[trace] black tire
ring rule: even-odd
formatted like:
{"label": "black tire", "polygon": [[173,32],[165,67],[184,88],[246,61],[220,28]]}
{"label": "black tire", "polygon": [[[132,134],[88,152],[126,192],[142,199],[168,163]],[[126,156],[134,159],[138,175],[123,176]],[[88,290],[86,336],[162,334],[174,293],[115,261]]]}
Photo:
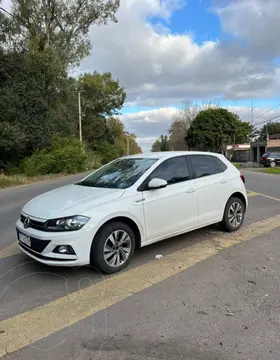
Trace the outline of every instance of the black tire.
{"label": "black tire", "polygon": [[[243,223],[245,214],[245,208],[244,204],[242,200],[236,197],[231,197],[228,201],[225,207],[223,218],[223,219],[220,223],[220,227],[225,231],[229,232],[233,232],[239,230]],[[233,204],[238,204],[237,209],[238,207],[238,210],[240,205],[240,209],[242,216],[242,217],[238,223],[238,224],[234,226],[232,222],[230,220],[230,213],[232,213],[232,210],[230,210],[232,206],[236,206]]]}
{"label": "black tire", "polygon": [[[91,265],[95,267],[99,270],[104,273],[109,274],[115,273],[123,269],[128,265],[132,258],[134,254],[135,250],[136,240],[135,235],[132,229],[126,224],[122,222],[111,222],[106,224],[99,230],[94,239],[91,248],[90,261]],[[131,247],[130,252],[126,260],[124,261],[124,252],[120,255],[115,256],[121,256],[124,262],[118,265],[111,266],[106,260],[104,251],[105,245],[110,235],[111,235],[119,231],[125,233],[129,236],[130,240]],[[115,249],[111,252],[119,253],[122,251]],[[111,244],[111,242],[108,243]]]}

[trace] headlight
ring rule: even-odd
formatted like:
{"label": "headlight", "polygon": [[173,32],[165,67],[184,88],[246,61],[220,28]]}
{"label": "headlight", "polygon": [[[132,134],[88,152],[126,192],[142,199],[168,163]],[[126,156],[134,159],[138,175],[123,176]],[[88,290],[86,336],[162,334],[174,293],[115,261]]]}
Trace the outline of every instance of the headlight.
{"label": "headlight", "polygon": [[46,230],[51,231],[57,232],[60,231],[72,231],[81,229],[88,221],[89,219],[88,217],[82,216],[76,215],[78,216],[74,216],[68,217],[49,220],[46,223]]}

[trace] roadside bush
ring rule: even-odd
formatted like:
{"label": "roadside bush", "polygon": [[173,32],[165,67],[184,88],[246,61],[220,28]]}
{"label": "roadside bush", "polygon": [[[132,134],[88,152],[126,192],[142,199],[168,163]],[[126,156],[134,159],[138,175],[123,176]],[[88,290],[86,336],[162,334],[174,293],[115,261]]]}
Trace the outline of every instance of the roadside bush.
{"label": "roadside bush", "polygon": [[73,173],[82,172],[87,169],[87,156],[79,141],[77,139],[57,138],[57,137],[53,139],[50,150],[42,150],[35,153],[30,157],[24,160],[23,166],[24,172],[27,176],[32,176],[52,174],[62,173],[69,174]]}
{"label": "roadside bush", "polygon": [[115,145],[110,143],[106,141],[104,141],[99,144],[99,145],[96,152],[101,161],[101,165],[103,165],[119,157],[119,154],[117,150]]}
{"label": "roadside bush", "polygon": [[259,164],[254,162],[249,161],[245,163],[240,163],[240,168],[258,168],[263,167]]}
{"label": "roadside bush", "polygon": [[100,154],[91,150],[86,149],[88,150],[86,150],[87,159],[88,169],[96,169],[103,165],[101,159],[102,161]]}

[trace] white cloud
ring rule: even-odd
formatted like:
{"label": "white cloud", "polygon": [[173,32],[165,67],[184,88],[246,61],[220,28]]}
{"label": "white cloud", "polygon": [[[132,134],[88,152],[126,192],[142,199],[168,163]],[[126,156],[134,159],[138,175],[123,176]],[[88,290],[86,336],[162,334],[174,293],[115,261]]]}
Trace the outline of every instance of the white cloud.
{"label": "white cloud", "polygon": [[[148,110],[122,115],[121,119],[124,123],[127,131],[135,133],[137,136],[137,140],[144,152],[149,152],[154,141],[161,135],[167,135],[173,116],[179,111],[174,107],[166,107],[150,110]],[[280,119],[280,107],[273,109],[258,107],[254,108],[252,117],[254,125],[261,125],[270,119],[274,119],[278,114],[278,119]],[[251,108],[246,106],[224,106],[230,111],[238,114],[243,121],[251,121]]]}
{"label": "white cloud", "polygon": [[[127,91],[127,106],[150,106],[158,109],[121,116],[128,130],[136,133],[145,149],[149,149],[151,144],[159,135],[167,132],[173,114],[176,110],[172,105],[181,103],[185,100],[205,99],[213,99],[219,94],[228,99],[241,99],[268,98],[280,92],[280,67],[273,62],[280,54],[280,0],[213,0],[213,10],[220,18],[222,30],[235,38],[230,41],[220,40],[210,41],[199,44],[188,31],[188,25],[186,21],[186,34],[173,34],[167,26],[162,24],[162,18],[167,25],[174,11],[187,4],[188,0],[121,0],[121,5],[117,15],[119,22],[108,26],[92,28],[90,34],[93,47],[91,56],[80,66],[80,70],[89,71],[108,71],[118,78]],[[250,119],[250,110],[246,108],[234,107],[244,120]],[[158,23],[153,25],[148,21],[152,17],[157,17]],[[266,109],[255,109],[255,118]],[[3,0],[6,6],[10,0]]]}
{"label": "white cloud", "polygon": [[280,55],[280,44],[279,40],[280,26],[280,4],[279,0],[235,0],[223,7],[219,7],[215,10],[220,17],[222,28],[225,32],[244,39],[248,42],[248,46],[251,52],[255,55],[257,54],[262,57],[268,57],[269,58]]}
{"label": "white cloud", "polygon": [[123,122],[127,131],[131,132],[136,134],[139,144],[145,152],[150,151],[151,145],[161,134],[165,134],[167,133],[174,114],[176,113],[177,109],[173,107],[162,108],[156,109],[137,112],[138,113],[125,114],[120,117]]}
{"label": "white cloud", "polygon": [[[271,29],[269,14],[274,14],[273,26],[280,26],[280,0],[235,0],[227,1],[227,6],[216,9],[225,32],[238,36],[247,41],[249,45],[245,46],[238,40],[229,42],[215,41],[209,41],[202,44],[197,44],[190,34],[172,34],[169,29],[160,24],[152,25],[148,22],[149,17],[155,16],[168,20],[174,10],[182,6],[179,0],[170,1],[150,0],[122,0],[118,15],[119,23],[91,29],[91,37],[93,48],[92,55],[82,64],[82,69],[89,71],[95,70],[112,72],[113,76],[119,78],[122,85],[126,88],[128,95],[128,105],[135,106],[167,106],[187,100],[202,98],[212,99],[217,95],[223,94],[227,99],[254,98],[267,98],[278,93],[280,80],[279,75],[271,61],[280,47],[278,39],[279,30],[270,35],[270,40],[267,36],[266,26]],[[264,53],[268,50],[266,41],[269,41],[269,54]],[[267,4],[269,9],[264,10]]]}

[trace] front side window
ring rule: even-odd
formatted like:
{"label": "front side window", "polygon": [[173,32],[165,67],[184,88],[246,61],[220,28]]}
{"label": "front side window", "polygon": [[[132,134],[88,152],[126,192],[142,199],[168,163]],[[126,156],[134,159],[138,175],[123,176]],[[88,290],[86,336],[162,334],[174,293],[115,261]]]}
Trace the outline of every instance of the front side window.
{"label": "front side window", "polygon": [[166,160],[157,167],[149,177],[149,181],[155,178],[159,178],[167,181],[168,185],[169,185],[189,180],[190,178],[190,174],[185,156],[179,156],[181,157],[176,157]]}
{"label": "front side window", "polygon": [[216,174],[220,172],[218,165],[212,156],[208,155],[189,155],[189,158],[191,162],[193,168],[195,172],[197,178],[199,178]]}
{"label": "front side window", "polygon": [[125,189],[131,186],[159,159],[153,158],[138,158],[127,158],[119,159],[107,165],[96,171],[83,180],[76,184],[78,185],[85,186],[102,188],[121,189]]}

